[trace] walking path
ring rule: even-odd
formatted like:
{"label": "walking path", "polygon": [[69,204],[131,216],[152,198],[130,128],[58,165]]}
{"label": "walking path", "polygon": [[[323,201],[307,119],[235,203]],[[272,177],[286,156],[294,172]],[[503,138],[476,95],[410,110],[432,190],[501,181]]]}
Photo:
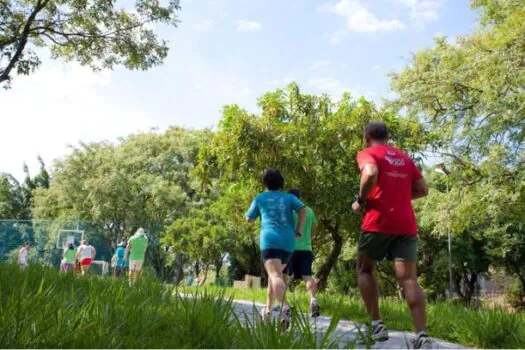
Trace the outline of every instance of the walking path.
{"label": "walking path", "polygon": [[[390,339],[385,342],[379,342],[371,346],[376,349],[407,349],[410,342],[414,337],[414,333],[394,331],[389,330]],[[352,321],[340,320],[334,335],[340,337],[340,346],[344,347],[350,342],[358,339],[358,330],[361,325]],[[254,304],[258,313],[263,306],[262,304],[245,301],[239,301],[235,300],[234,305],[235,311],[240,318],[253,320]],[[311,318],[311,323],[312,327],[316,327],[317,333],[324,334],[331,322],[331,317],[320,316],[315,320]],[[441,349],[454,349],[463,348],[458,345],[435,339],[435,347]],[[273,318],[278,316],[278,312],[273,312]],[[366,329],[363,326],[362,330]]]}

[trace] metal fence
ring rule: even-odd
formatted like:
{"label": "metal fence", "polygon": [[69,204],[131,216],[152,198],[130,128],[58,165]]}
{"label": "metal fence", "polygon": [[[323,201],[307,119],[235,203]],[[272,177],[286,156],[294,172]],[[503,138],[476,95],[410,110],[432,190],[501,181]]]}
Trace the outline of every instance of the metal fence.
{"label": "metal fence", "polygon": [[59,267],[62,259],[64,246],[68,243],[73,243],[75,247],[79,246],[82,239],[86,239],[97,251],[96,259],[110,263],[112,257],[119,242],[125,242],[135,232],[138,227],[144,227],[148,233],[150,240],[150,245],[152,249],[148,249],[148,261],[158,270],[159,261],[158,252],[160,248],[159,236],[163,226],[161,223],[131,224],[122,225],[111,222],[74,221],[46,220],[0,220],[0,262],[7,262],[16,263],[18,252],[25,241],[30,242],[29,256],[29,264],[40,264]]}

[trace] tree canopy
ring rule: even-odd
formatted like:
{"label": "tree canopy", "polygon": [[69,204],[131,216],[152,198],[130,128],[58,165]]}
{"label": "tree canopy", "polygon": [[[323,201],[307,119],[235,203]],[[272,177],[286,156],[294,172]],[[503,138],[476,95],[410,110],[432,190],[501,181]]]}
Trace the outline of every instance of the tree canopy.
{"label": "tree canopy", "polygon": [[170,0],[166,6],[162,6],[159,0],[137,0],[134,8],[126,7],[118,8],[116,1],[106,0],[1,0],[0,5],[0,84],[9,87],[15,73],[19,75],[28,75],[40,66],[41,62],[39,48],[49,47],[52,57],[68,61],[75,61],[95,69],[110,69],[118,65],[131,69],[140,69],[144,70],[162,63],[168,52],[167,42],[156,35],[153,25],[160,23],[175,26],[177,22],[176,11],[180,9],[178,0]]}

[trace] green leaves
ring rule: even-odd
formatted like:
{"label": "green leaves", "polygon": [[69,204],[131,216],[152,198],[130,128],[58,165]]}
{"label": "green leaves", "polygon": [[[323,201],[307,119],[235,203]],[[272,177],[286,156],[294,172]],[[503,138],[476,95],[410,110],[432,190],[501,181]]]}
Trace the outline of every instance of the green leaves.
{"label": "green leaves", "polygon": [[168,52],[167,42],[159,38],[153,30],[153,26],[158,23],[176,27],[178,22],[176,13],[180,8],[178,0],[169,0],[168,5],[162,5],[159,0],[138,0],[133,10],[126,10],[115,7],[114,1],[98,0],[38,0],[34,3],[20,0],[7,0],[0,3],[0,57],[4,63],[0,68],[0,83],[9,88],[13,69],[19,74],[28,75],[38,68],[41,62],[36,53],[26,47],[29,43],[39,47],[49,47],[53,57],[68,61],[74,60],[95,70],[111,69],[118,65],[131,69],[146,70],[163,62]]}

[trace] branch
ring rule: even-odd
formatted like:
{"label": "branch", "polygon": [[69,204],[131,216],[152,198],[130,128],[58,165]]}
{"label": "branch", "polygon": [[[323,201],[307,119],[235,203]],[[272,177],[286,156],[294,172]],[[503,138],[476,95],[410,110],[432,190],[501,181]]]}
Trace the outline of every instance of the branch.
{"label": "branch", "polygon": [[42,3],[41,0],[37,0],[37,3],[33,11],[27,20],[23,30],[21,36],[20,42],[14,55],[5,69],[1,71],[0,78],[0,83],[9,80],[9,75],[12,70],[21,57],[27,43],[29,34],[33,23],[38,13],[47,5],[50,0],[44,0]]}

